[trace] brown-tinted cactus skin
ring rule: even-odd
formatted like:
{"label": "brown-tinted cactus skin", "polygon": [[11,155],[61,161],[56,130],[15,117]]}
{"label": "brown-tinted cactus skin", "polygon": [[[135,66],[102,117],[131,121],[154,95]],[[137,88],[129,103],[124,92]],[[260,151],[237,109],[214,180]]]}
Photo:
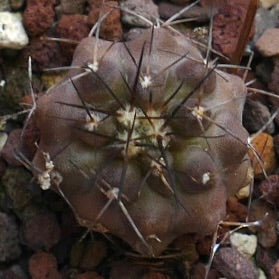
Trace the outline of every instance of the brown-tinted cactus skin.
{"label": "brown-tinted cactus skin", "polygon": [[[62,193],[72,207],[80,223],[90,228],[110,233],[126,241],[134,250],[147,255],[158,255],[177,237],[186,233],[194,233],[201,235],[212,233],[225,214],[227,198],[245,184],[249,162],[246,158],[248,134],[241,124],[246,91],[245,85],[240,78],[206,66],[199,51],[184,37],[174,34],[163,28],[155,28],[152,33],[151,29],[144,31],[137,39],[124,43],[115,43],[99,40],[97,47],[99,67],[96,73],[88,69],[75,69],[70,71],[66,80],[39,99],[36,115],[37,123],[41,133],[39,149],[34,159],[34,166],[43,171],[45,167],[45,162],[42,152],[48,152],[54,163],[54,171],[63,177],[58,186],[52,180],[52,188]],[[84,67],[93,63],[94,53],[96,38],[86,38],[77,46],[72,65]],[[119,198],[114,199],[100,216],[113,192],[108,189],[119,189]],[[98,122],[93,128],[88,126],[94,122],[90,120],[89,114]],[[76,77],[84,72],[82,77]],[[147,77],[151,77],[150,83]]]}

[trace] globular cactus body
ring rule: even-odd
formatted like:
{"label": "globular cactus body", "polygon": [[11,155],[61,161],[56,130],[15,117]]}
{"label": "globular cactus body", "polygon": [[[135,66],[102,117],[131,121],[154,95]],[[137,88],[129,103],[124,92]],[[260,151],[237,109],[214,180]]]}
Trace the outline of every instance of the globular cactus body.
{"label": "globular cactus body", "polygon": [[183,234],[190,233],[201,235],[212,233],[225,214],[227,198],[245,184],[249,165],[247,158],[247,142],[248,134],[241,124],[246,91],[245,85],[240,78],[220,71],[210,63],[206,65],[199,50],[191,44],[189,40],[164,28],[146,29],[136,38],[125,43],[113,43],[89,37],[83,40],[77,47],[72,64],[73,68],[68,74],[67,79],[39,99],[36,114],[37,122],[41,135],[38,151],[34,159],[35,171],[41,184],[47,188],[51,182],[52,188],[62,194],[72,208],[80,224],[99,231],[108,232],[119,237],[140,253],[150,255],[158,255],[175,239]]}

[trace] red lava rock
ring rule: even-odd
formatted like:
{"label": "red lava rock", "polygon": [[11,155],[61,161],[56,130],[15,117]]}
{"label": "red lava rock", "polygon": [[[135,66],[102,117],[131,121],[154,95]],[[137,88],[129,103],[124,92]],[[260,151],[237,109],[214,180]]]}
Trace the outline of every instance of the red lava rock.
{"label": "red lava rock", "polygon": [[214,17],[213,26],[213,48],[219,51],[230,59],[232,63],[239,64],[244,50],[250,34],[253,21],[256,12],[257,6],[257,0],[232,0],[234,1],[225,0]]}
{"label": "red lava rock", "polygon": [[258,279],[258,273],[256,268],[251,260],[244,256],[235,248],[226,247],[218,250],[218,251],[215,255],[213,262],[213,266],[225,277],[228,279],[236,279],[234,278],[243,279]]}
{"label": "red lava rock", "polygon": [[108,12],[110,12],[106,17],[101,24],[100,32],[100,36],[105,39],[108,40],[114,41],[116,40],[120,40],[123,36],[123,32],[120,15],[120,10],[116,8],[114,9],[110,7],[119,7],[119,3],[116,1],[107,1],[105,2],[103,8],[102,5],[102,1],[91,1],[90,9],[88,17],[88,23],[91,27],[92,26],[96,23],[99,18],[100,12],[102,16]]}
{"label": "red lava rock", "polygon": [[[252,202],[250,216],[250,220],[257,221],[264,219],[261,226],[257,227],[256,230],[258,232],[257,237],[258,235],[258,242],[265,248],[269,248],[275,246],[277,241],[276,222],[276,214],[264,201],[260,200],[256,200]],[[268,213],[268,215],[264,218],[265,214]]]}
{"label": "red lava rock", "polygon": [[54,4],[56,0],[39,0],[41,1],[33,0],[28,0],[27,5],[27,7],[24,12],[23,17],[24,24],[29,34],[34,37],[40,35],[45,32],[48,28],[50,28],[54,20],[55,13],[53,8],[53,4]]}
{"label": "red lava rock", "polygon": [[260,133],[259,135],[255,137],[252,141],[253,146],[257,152],[257,153],[261,158],[261,162],[263,163],[260,163],[255,154],[250,148],[249,153],[249,155],[251,159],[255,177],[259,179],[264,177],[262,167],[264,168],[267,174],[270,174],[275,170],[276,166],[276,159],[272,136],[266,133]]}
{"label": "red lava rock", "polygon": [[7,141],[1,152],[1,155],[4,160],[11,166],[21,166],[21,163],[16,159],[15,154],[16,149],[19,147],[20,142],[20,138],[22,130],[23,129],[15,129],[10,132],[10,133]]}
{"label": "red lava rock", "polygon": [[30,218],[23,223],[23,227],[21,229],[21,234],[24,244],[31,248],[35,250],[41,248],[45,248],[47,251],[60,241],[60,228],[57,222],[55,215],[51,213],[40,213]]}
{"label": "red lava rock", "polygon": [[279,259],[272,268],[270,272],[271,279],[278,279],[279,277]]}
{"label": "red lava rock", "polygon": [[279,175],[272,175],[268,177],[268,180],[264,180],[260,185],[259,187],[261,192],[262,193],[265,200],[273,205],[277,207],[279,207]]}
{"label": "red lava rock", "polygon": [[268,57],[272,56],[279,55],[279,28],[272,28],[265,30],[265,31],[259,39],[257,40],[256,45],[255,45],[257,49],[263,56]]}
{"label": "red lava rock", "polygon": [[167,275],[159,272],[149,272],[145,274],[142,278],[143,279],[169,279],[171,278]]}
{"label": "red lava rock", "polygon": [[103,277],[94,272],[86,272],[81,274],[80,274],[75,277],[75,279],[103,279]]}
{"label": "red lava rock", "polygon": [[[74,40],[78,42],[80,41],[88,35],[90,31],[90,29],[87,24],[87,16],[77,14],[73,15],[63,15],[61,18],[58,23],[57,30],[56,30],[59,36],[60,37],[64,39],[69,39]],[[77,46],[69,43],[61,43],[61,47],[63,48],[63,52],[67,57],[72,58],[73,53],[76,47]]]}
{"label": "red lava rock", "polygon": [[57,262],[55,257],[51,254],[44,252],[39,252],[31,256],[29,263],[29,271],[32,277],[32,279],[62,279],[62,278],[61,274],[57,271]]}
{"label": "red lava rock", "polygon": [[[43,37],[39,37],[41,38],[36,38],[32,39],[29,45],[24,49],[23,53],[23,57],[24,61],[28,61],[29,55],[32,59],[32,70],[37,71],[41,71],[46,68],[49,68],[61,66],[65,65],[67,61],[66,60],[61,51],[59,43],[52,41],[47,40]],[[24,63],[27,65],[27,62]]]}
{"label": "red lava rock", "polygon": [[1,155],[10,166],[22,166],[21,162],[16,158],[16,151],[20,151],[27,159],[32,160],[33,156],[37,149],[34,142],[38,142],[39,138],[39,130],[36,128],[35,123],[33,118],[31,118],[23,134],[22,133],[23,129],[15,129],[10,132],[8,139],[1,153]]}
{"label": "red lava rock", "polygon": [[227,202],[227,214],[226,219],[227,221],[238,222],[245,222],[248,212],[247,207],[238,201],[236,197],[230,197]]}

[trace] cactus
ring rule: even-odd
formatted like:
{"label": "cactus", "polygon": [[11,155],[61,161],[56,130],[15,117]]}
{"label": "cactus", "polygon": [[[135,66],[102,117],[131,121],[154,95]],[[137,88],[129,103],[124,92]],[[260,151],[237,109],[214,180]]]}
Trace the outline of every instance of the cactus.
{"label": "cactus", "polygon": [[38,150],[33,161],[33,171],[43,189],[51,188],[62,195],[72,209],[79,223],[87,228],[104,233],[110,233],[122,239],[138,252],[145,255],[154,256],[161,254],[172,241],[183,234],[192,233],[202,236],[214,232],[218,223],[225,216],[227,198],[232,195],[247,183],[247,175],[250,163],[247,157],[248,134],[242,125],[242,114],[246,93],[245,83],[238,77],[221,71],[215,62],[206,62],[197,48],[186,38],[164,27],[147,29],[131,41],[114,43],[92,37],[85,38],[79,44],[75,52],[71,68],[65,80],[38,99],[35,115],[41,136]]}

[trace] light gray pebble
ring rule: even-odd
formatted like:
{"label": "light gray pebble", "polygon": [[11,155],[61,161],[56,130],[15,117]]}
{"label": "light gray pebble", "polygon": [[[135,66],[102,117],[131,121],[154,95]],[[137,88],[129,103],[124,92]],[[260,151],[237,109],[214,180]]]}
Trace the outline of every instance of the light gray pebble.
{"label": "light gray pebble", "polygon": [[7,12],[0,12],[0,48],[21,49],[27,45],[29,41],[26,33],[22,23],[22,19],[20,14],[13,13]]}
{"label": "light gray pebble", "polygon": [[257,246],[257,237],[254,235],[253,234],[249,235],[241,233],[235,232],[230,237],[230,241],[233,246],[237,248],[238,251],[249,258],[253,256],[255,254]]}

